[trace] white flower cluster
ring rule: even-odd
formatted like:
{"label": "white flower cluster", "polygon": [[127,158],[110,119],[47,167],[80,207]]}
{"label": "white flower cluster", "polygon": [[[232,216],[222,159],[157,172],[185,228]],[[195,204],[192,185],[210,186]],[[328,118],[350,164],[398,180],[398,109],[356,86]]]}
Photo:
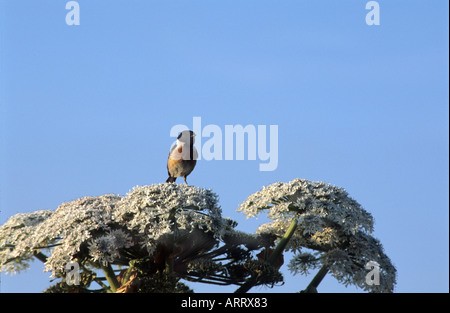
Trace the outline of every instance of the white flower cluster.
{"label": "white flower cluster", "polygon": [[53,212],[49,210],[36,211],[36,212],[20,214],[11,217],[5,224],[0,227],[0,270],[9,273],[15,273],[28,268],[28,263],[33,257],[33,252],[25,247],[21,250],[17,249],[16,244],[24,241],[34,234],[34,232],[37,226],[48,218]]}
{"label": "white flower cluster", "polygon": [[122,263],[126,264],[128,262],[124,261],[118,262],[123,257],[119,254],[120,249],[126,248],[130,248],[133,244],[131,236],[121,229],[117,229],[108,231],[105,235],[101,235],[97,237],[90,239],[88,242],[89,253],[93,261],[100,261],[104,265],[115,263]]}
{"label": "white flower cluster", "polygon": [[[332,248],[326,251],[315,251],[312,253],[308,251],[297,253],[288,265],[289,269],[294,273],[307,274],[313,269],[317,269],[325,265],[328,267],[329,271],[338,281],[346,286],[352,284],[370,292],[392,292],[396,283],[396,270],[389,259],[384,252],[381,243],[376,239],[362,232],[358,232],[355,236],[352,236],[344,246]],[[370,270],[366,266],[372,262],[379,264],[379,284],[367,284],[367,278]]]}
{"label": "white flower cluster", "polygon": [[[127,265],[129,261],[148,257],[158,251],[163,251],[164,245],[175,248],[180,265],[189,260],[191,272],[199,269],[216,271],[211,262],[199,258],[190,260],[186,257],[220,244],[219,239],[229,247],[243,244],[251,250],[259,247],[261,238],[282,238],[288,229],[296,229],[286,247],[296,254],[288,266],[293,273],[307,274],[309,270],[324,267],[343,284],[353,284],[370,291],[392,291],[395,285],[396,271],[379,242],[370,235],[373,230],[373,217],[350,197],[344,189],[320,182],[297,179],[287,183],[275,183],[250,196],[238,209],[250,217],[265,212],[272,221],[259,227],[256,235],[243,233],[233,229],[237,225],[232,221],[222,218],[217,196],[212,191],[191,186],[164,183],[156,185],[136,187],[125,196],[109,195],[86,197],[60,205],[54,212],[47,210],[15,215],[0,227],[0,272],[15,272],[25,269],[34,256],[45,262],[47,270],[57,277],[62,275],[66,264],[74,260],[93,266],[113,264]],[[380,284],[367,284],[367,263],[379,264]]]}
{"label": "white flower cluster", "polygon": [[114,215],[115,221],[119,223],[127,226],[127,228],[138,234],[142,240],[138,243],[141,247],[146,248],[149,253],[153,253],[157,242],[163,239],[169,235],[176,240],[181,237],[183,237],[197,229],[207,232],[212,232],[215,238],[219,238],[229,229],[227,220],[222,219],[221,214],[221,210],[218,205],[218,198],[216,194],[209,190],[186,185],[168,184],[161,184],[147,187],[136,187],[120,202]]}
{"label": "white flower cluster", "polygon": [[212,233],[217,238],[229,230],[229,222],[221,218],[221,211],[217,203],[219,198],[211,191],[191,186],[171,184],[161,184],[148,186],[136,187],[126,196],[106,195],[95,197],[86,197],[63,204],[54,211],[40,211],[24,214],[18,214],[10,218],[4,225],[0,226],[0,272],[16,272],[26,268],[33,255],[40,252],[51,253],[46,260],[46,269],[55,275],[62,273],[66,264],[75,259],[82,259],[103,264],[127,264],[126,253],[120,253],[125,249],[132,249],[132,252],[145,252],[147,256],[154,251],[159,241],[167,235],[176,236],[199,230]]}
{"label": "white flower cluster", "polygon": [[[392,291],[395,284],[395,268],[383,251],[381,244],[369,235],[373,230],[373,217],[360,206],[354,199],[350,198],[344,189],[321,182],[314,182],[303,179],[296,179],[288,183],[275,183],[253,194],[240,206],[238,210],[244,212],[249,218],[265,211],[272,222],[259,226],[257,234],[269,234],[281,238],[285,233],[293,220],[297,220],[297,227],[286,248],[297,254],[289,266],[292,272],[306,274],[308,270],[324,266],[329,267],[329,271],[341,282],[345,284],[354,284],[364,289],[374,291]],[[381,285],[368,286],[365,281],[366,270],[364,265],[369,261],[374,261],[380,264]],[[315,250],[314,256],[305,250]]]}
{"label": "white flower cluster", "polygon": [[294,217],[298,219],[298,222],[303,232],[312,234],[325,227],[324,219],[330,223],[335,223],[341,226],[343,232],[349,234],[353,234],[360,230],[365,230],[369,232],[373,231],[373,217],[359,205],[356,201],[349,197],[347,192],[342,188],[338,187],[322,182],[314,182],[303,179],[296,179],[288,183],[275,183],[251,195],[237,210],[243,212],[249,217],[254,216],[264,211],[268,211],[268,217],[273,220],[278,222],[285,221],[291,221]]}

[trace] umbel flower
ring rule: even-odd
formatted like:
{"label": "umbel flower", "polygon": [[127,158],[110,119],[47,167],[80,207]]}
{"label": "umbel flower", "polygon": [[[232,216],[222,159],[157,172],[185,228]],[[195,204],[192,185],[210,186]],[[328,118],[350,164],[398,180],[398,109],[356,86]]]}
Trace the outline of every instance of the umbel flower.
{"label": "umbel flower", "polygon": [[[113,230],[112,213],[120,197],[112,195],[106,195],[98,197],[86,197],[61,205],[54,211],[41,211],[16,215],[11,218],[0,229],[0,249],[1,270],[5,266],[12,272],[26,268],[25,260],[30,260],[33,255],[44,256],[43,252],[52,250],[51,257],[45,258],[46,270],[50,271],[56,276],[63,273],[65,265],[76,258],[87,257],[89,252],[86,248],[89,242],[95,239],[99,231],[107,232]],[[28,221],[38,213],[40,218],[34,220],[38,221],[25,228],[21,227],[21,221]],[[110,238],[111,245],[114,245],[114,239]],[[104,257],[108,256],[106,250]]]}
{"label": "umbel flower", "polygon": [[[108,195],[81,198],[61,205],[54,211],[44,210],[12,216],[0,229],[0,272],[15,273],[27,268],[34,257],[45,263],[45,269],[60,281],[47,290],[53,292],[185,292],[191,291],[180,280],[222,285],[239,285],[237,292],[244,292],[256,285],[272,286],[284,280],[278,268],[283,264],[283,252],[286,248],[296,254],[288,265],[293,273],[307,274],[310,270],[319,268],[323,276],[329,272],[345,285],[354,284],[366,290],[379,292],[392,291],[395,283],[395,270],[378,241],[370,235],[373,229],[373,217],[341,188],[322,183],[297,179],[288,183],[276,183],[250,196],[238,209],[251,217],[265,211],[273,221],[260,226],[255,234],[249,234],[235,229],[238,223],[223,217],[217,195],[210,190],[179,184],[162,184],[135,187],[126,196]],[[66,280],[67,264],[79,264],[81,278],[79,286],[71,286]],[[379,266],[381,284],[366,284],[367,262]]]}
{"label": "umbel flower", "polygon": [[[221,216],[221,210],[218,204],[218,196],[210,190],[185,185],[167,184],[135,187],[124,197],[109,195],[82,198],[61,205],[54,211],[47,210],[15,215],[0,227],[0,272],[16,273],[27,268],[31,260],[36,257],[45,263],[45,270],[51,272],[53,277],[62,278],[62,282],[51,291],[68,291],[62,287],[66,273],[66,265],[76,261],[89,279],[83,287],[87,287],[94,280],[106,291],[165,291],[189,290],[177,282],[181,279],[221,284],[239,283],[251,274],[251,269],[244,270],[239,277],[230,278],[231,270],[246,262],[252,250],[261,247],[255,236],[235,231],[236,223]],[[126,267],[125,271],[116,278],[114,266]],[[99,278],[95,271],[104,270],[105,278]],[[130,278],[138,278],[135,284],[130,284]],[[110,288],[103,283],[105,279],[109,282]],[[211,264],[207,267],[199,264]]]}
{"label": "umbel flower", "polygon": [[16,273],[29,267],[29,263],[33,258],[33,250],[26,246],[24,242],[34,235],[36,227],[54,213],[49,210],[42,210],[24,214],[18,214],[10,218],[5,224],[0,227],[0,270],[9,273]]}
{"label": "umbel flower", "polygon": [[[296,179],[288,183],[275,183],[251,195],[238,209],[249,217],[265,212],[272,222],[260,226],[257,230],[257,234],[266,234],[272,235],[280,239],[288,233],[290,239],[286,244],[286,249],[293,251],[295,255],[288,266],[293,273],[307,274],[311,269],[324,268],[345,285],[353,284],[368,291],[379,292],[392,292],[395,284],[396,270],[384,252],[382,246],[379,241],[371,236],[373,229],[373,217],[342,188],[322,182],[314,182],[303,179]],[[366,280],[368,272],[366,264],[370,262],[374,262],[379,265],[380,284],[368,284]]]}
{"label": "umbel flower", "polygon": [[121,254],[121,249],[133,249],[127,253],[141,253],[142,248],[146,249],[145,256],[151,255],[155,250],[159,241],[167,235],[183,236],[197,229],[203,229],[212,233],[214,237],[220,237],[229,227],[229,221],[221,218],[221,211],[217,204],[217,196],[209,190],[189,186],[170,184],[161,184],[149,186],[136,187],[126,196],[122,198],[116,195],[105,195],[97,197],[86,197],[60,205],[54,212],[49,210],[15,215],[0,227],[0,261],[2,271],[13,272],[19,271],[27,267],[27,263],[37,252],[51,249],[51,255],[46,260],[46,270],[52,271],[54,275],[63,271],[66,263],[76,259],[89,259],[106,264],[128,264]]}

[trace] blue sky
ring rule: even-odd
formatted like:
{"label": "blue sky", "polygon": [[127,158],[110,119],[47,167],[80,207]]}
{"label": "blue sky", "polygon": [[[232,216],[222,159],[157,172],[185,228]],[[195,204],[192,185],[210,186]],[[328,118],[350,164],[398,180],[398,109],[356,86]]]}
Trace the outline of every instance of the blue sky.
{"label": "blue sky", "polygon": [[[259,160],[200,161],[188,180],[193,185],[212,189],[219,195],[224,215],[239,221],[238,229],[252,233],[266,219],[248,220],[234,210],[251,194],[276,181],[287,182],[297,177],[327,182],[344,188],[375,217],[375,232],[398,271],[397,292],[449,292],[449,90],[449,34],[448,1],[380,1],[380,26],[368,26],[365,22],[367,1],[268,1],[264,0],[226,1],[130,1],[80,0],[80,26],[67,26],[65,0],[0,0],[0,150],[1,224],[14,214],[43,209],[55,209],[60,204],[83,196],[113,193],[124,195],[134,186],[160,183],[166,181],[166,159],[173,140],[169,135],[171,127],[180,123],[192,127],[193,117],[201,117],[203,125],[278,125],[278,166],[275,171],[259,172]],[[48,275],[37,260],[29,271],[16,276],[1,275],[1,292],[41,292],[48,284]],[[255,291],[291,292],[303,289],[311,278],[293,276],[283,267],[286,284],[272,289],[257,287]],[[345,288],[328,275],[318,289],[324,292],[355,292],[356,288]],[[192,286],[197,291],[234,291],[208,285]]]}

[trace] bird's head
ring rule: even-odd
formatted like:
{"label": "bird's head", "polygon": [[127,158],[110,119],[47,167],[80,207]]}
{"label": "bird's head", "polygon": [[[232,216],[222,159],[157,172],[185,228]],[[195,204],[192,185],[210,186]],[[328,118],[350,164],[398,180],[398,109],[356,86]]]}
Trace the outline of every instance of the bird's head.
{"label": "bird's head", "polygon": [[177,140],[182,143],[194,144],[195,142],[195,138],[196,134],[192,131],[190,130],[186,130],[184,131],[183,131],[178,135]]}

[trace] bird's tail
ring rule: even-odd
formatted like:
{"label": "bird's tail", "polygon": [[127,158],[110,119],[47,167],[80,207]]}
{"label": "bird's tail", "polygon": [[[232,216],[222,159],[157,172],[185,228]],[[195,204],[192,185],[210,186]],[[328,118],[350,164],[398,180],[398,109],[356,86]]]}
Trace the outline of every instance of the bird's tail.
{"label": "bird's tail", "polygon": [[176,181],[176,177],[172,177],[170,175],[166,181],[166,183],[174,183]]}

